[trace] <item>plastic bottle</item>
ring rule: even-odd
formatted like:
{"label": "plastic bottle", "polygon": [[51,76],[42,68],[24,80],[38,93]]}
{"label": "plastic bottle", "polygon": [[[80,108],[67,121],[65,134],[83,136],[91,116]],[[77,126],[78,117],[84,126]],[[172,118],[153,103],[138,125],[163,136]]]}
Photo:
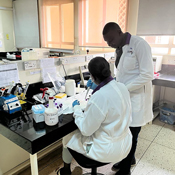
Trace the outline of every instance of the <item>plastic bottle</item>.
{"label": "plastic bottle", "polygon": [[45,121],[46,125],[51,126],[53,126],[57,124],[58,122],[58,110],[55,106],[53,102],[54,98],[54,94],[52,93],[54,93],[51,89],[47,88],[43,89],[46,90],[49,95],[49,107],[45,109]]}

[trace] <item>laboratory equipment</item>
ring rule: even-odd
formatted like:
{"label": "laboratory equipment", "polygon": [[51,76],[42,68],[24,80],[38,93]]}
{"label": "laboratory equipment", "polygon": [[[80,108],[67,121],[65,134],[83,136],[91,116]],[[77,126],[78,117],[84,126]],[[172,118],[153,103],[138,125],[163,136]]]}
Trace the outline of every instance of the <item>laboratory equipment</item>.
{"label": "laboratory equipment", "polygon": [[171,125],[174,125],[175,123],[175,107],[173,103],[169,103],[165,102],[159,109],[160,109],[160,119],[159,117],[160,121],[161,121]]}
{"label": "laboratory equipment", "polygon": [[153,56],[153,60],[154,72],[156,73],[160,71],[161,69],[163,57],[161,56]]}
{"label": "laboratory equipment", "polygon": [[4,111],[10,114],[14,113],[21,110],[21,108],[22,110],[21,105],[18,99],[15,95],[11,94],[7,96],[1,96],[0,99],[0,110]]}
{"label": "laboratory equipment", "polygon": [[57,124],[58,122],[58,110],[55,106],[53,102],[54,98],[54,93],[55,93],[52,89],[48,88],[41,89],[43,92],[43,98],[45,94],[46,91],[49,95],[49,104],[48,108],[45,109],[45,123],[49,126],[53,126]]}
{"label": "laboratory equipment", "polygon": [[45,128],[45,106],[41,104],[37,105],[33,105],[32,107],[33,121],[33,125],[36,131],[40,130]]}
{"label": "laboratory equipment", "polygon": [[85,101],[86,99],[86,98],[91,87],[88,87],[85,97]]}
{"label": "laboratory equipment", "polygon": [[25,88],[23,88],[23,94],[22,92],[20,96],[22,100],[25,100],[26,98],[26,94],[29,86],[29,82],[26,82]]}
{"label": "laboratory equipment", "polygon": [[68,96],[74,96],[76,93],[76,89],[75,80],[71,79],[67,79],[69,80],[66,80],[65,87],[65,91]]}
{"label": "laboratory equipment", "polygon": [[26,99],[26,94],[29,86],[29,82],[26,82],[26,84],[24,88],[21,83],[16,83],[15,87],[14,85],[13,88],[9,91],[11,91],[11,93],[17,96],[20,101],[21,105],[23,103],[25,103],[25,101],[22,101]]}
{"label": "laboratory equipment", "polygon": [[0,89],[0,96],[3,96],[6,89],[7,88],[3,87]]}
{"label": "laboratory equipment", "polygon": [[22,60],[25,61],[32,60],[36,60],[44,58],[48,58],[49,56],[50,49],[49,51],[49,49],[41,48],[25,48],[23,50],[22,48],[21,54],[22,56]]}
{"label": "laboratory equipment", "polygon": [[8,89],[7,94],[11,94],[12,89],[14,85],[14,81],[13,80],[10,84],[10,87]]}
{"label": "laboratory equipment", "polygon": [[77,93],[80,93],[80,82],[78,82],[77,85],[78,86]]}

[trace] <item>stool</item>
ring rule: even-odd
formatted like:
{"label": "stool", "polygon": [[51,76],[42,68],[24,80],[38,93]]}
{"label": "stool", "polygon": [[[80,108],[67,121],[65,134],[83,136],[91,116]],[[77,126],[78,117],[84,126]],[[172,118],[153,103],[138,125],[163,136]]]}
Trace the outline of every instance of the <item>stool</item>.
{"label": "stool", "polygon": [[97,167],[99,167],[103,166],[107,164],[110,164],[108,163],[104,163],[100,162],[90,159],[79,153],[69,148],[68,149],[69,151],[74,158],[80,166],[84,167],[85,168],[91,168],[91,173],[86,173],[82,175],[103,175],[105,174],[97,173]]}

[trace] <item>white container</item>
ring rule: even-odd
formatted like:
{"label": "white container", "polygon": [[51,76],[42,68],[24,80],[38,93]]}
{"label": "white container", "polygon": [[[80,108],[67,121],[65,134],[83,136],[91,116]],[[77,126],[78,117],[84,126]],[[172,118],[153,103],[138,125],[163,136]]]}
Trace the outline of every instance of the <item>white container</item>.
{"label": "white container", "polygon": [[66,79],[65,87],[65,91],[68,97],[69,96],[74,96],[76,93],[76,87],[75,80],[71,79],[67,80]]}
{"label": "white container", "polygon": [[53,100],[54,98],[53,97],[49,97],[49,107],[45,109],[45,121],[46,125],[51,126],[53,126],[57,124],[58,122],[58,111],[54,104],[53,105]]}
{"label": "white container", "polygon": [[37,54],[37,59],[48,58],[50,54],[50,49],[44,48],[33,48],[33,49]]}
{"label": "white container", "polygon": [[36,52],[32,49],[28,49],[26,48],[21,51],[22,60],[24,61],[33,60],[37,60],[37,52]]}
{"label": "white container", "polygon": [[36,123],[44,122],[44,115],[45,109],[44,105],[40,104],[42,105],[33,105],[32,107],[33,119],[34,119]]}
{"label": "white container", "polygon": [[44,58],[48,58],[49,56],[50,49],[49,51],[49,49],[39,48],[29,48],[31,49],[26,48],[24,50],[23,48],[21,52],[22,60],[25,61],[32,60],[36,60]]}

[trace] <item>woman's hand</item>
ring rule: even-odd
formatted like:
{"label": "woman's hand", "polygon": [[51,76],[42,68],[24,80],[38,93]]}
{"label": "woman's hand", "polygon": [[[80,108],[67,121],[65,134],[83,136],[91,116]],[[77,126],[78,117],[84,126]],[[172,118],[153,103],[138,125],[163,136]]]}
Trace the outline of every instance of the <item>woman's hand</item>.
{"label": "woman's hand", "polygon": [[86,86],[89,87],[91,87],[93,83],[91,79],[89,79]]}
{"label": "woman's hand", "polygon": [[77,105],[81,105],[80,104],[78,100],[75,100],[72,104],[73,107]]}
{"label": "woman's hand", "polygon": [[90,87],[90,89],[94,90],[97,86],[94,82],[93,83],[91,79],[89,79],[86,86],[89,87]]}

